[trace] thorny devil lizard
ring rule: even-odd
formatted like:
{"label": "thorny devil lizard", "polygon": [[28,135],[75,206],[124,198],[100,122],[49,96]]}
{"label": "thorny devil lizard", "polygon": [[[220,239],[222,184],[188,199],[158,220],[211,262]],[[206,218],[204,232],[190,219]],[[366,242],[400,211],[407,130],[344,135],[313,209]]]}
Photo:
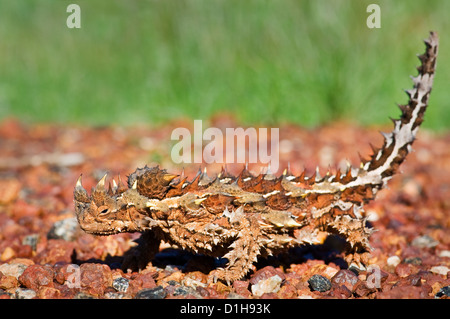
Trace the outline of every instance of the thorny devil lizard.
{"label": "thorny devil lizard", "polygon": [[106,175],[97,183],[90,196],[82,185],[80,176],[74,190],[75,208],[79,224],[85,232],[96,235],[108,235],[125,232],[142,232],[143,245],[140,249],[140,264],[143,268],[158,251],[161,240],[186,250],[211,256],[227,258],[229,264],[224,268],[217,268],[210,273],[210,280],[235,281],[245,276],[259,256],[273,255],[299,245],[319,243],[320,234],[333,234],[343,237],[347,242],[346,261],[361,267],[368,262],[370,247],[369,238],[373,230],[367,227],[363,204],[374,198],[376,193],[385,186],[409,153],[419,127],[422,122],[432,87],[438,47],[438,35],[430,31],[430,37],[425,40],[426,52],[418,57],[422,63],[418,68],[418,76],[412,77],[414,88],[406,91],[409,98],[408,104],[400,106],[401,118],[394,121],[394,129],[389,133],[383,133],[384,143],[379,149],[374,148],[370,159],[357,168],[349,166],[346,172],[337,171],[322,178],[315,175],[308,178],[304,172],[299,176],[294,176],[287,170],[279,177],[265,175],[253,176],[246,168],[236,177],[221,173],[213,179],[204,174],[198,174],[192,182],[157,167],[139,168],[128,177],[128,188],[119,181],[107,190],[105,186]]}

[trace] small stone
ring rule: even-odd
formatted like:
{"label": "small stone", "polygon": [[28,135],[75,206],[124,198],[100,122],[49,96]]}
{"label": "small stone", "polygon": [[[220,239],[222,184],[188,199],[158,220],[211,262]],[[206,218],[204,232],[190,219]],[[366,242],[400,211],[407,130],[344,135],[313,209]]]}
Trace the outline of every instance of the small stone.
{"label": "small stone", "polygon": [[208,288],[200,287],[200,286],[196,288],[196,290],[199,294],[201,297],[202,298],[206,298],[211,297],[211,295]]}
{"label": "small stone", "polygon": [[410,264],[414,265],[419,266],[422,264],[422,259],[419,257],[408,257],[404,259],[404,263]]}
{"label": "small stone", "polygon": [[417,267],[412,264],[400,263],[395,269],[395,273],[400,277],[406,277],[412,274],[414,274],[418,272],[418,271]]}
{"label": "small stone", "polygon": [[429,298],[429,294],[431,291],[431,287],[427,285],[416,286],[402,285],[397,285],[392,287],[392,289],[384,291],[377,293],[377,299],[422,299]]}
{"label": "small stone", "polygon": [[41,264],[55,264],[59,262],[70,263],[72,262],[72,258],[74,250],[74,243],[70,242],[60,239],[49,239],[45,248],[38,253],[35,258],[35,262]]}
{"label": "small stone", "polygon": [[55,272],[55,281],[60,284],[62,285],[64,284],[70,287],[73,287],[80,288],[80,266],[76,264],[65,264],[57,263],[53,268]]}
{"label": "small stone", "polygon": [[450,297],[450,286],[447,286],[443,287],[436,293],[435,298],[440,298],[445,296]]}
{"label": "small stone", "polygon": [[188,296],[190,295],[196,297],[201,297],[196,291],[194,288],[190,287],[183,286],[179,286],[174,289],[173,296]]}
{"label": "small stone", "polygon": [[33,256],[33,251],[32,246],[28,245],[19,245],[21,246],[17,246],[15,250],[16,254],[17,257],[22,258],[32,258]]}
{"label": "small stone", "polygon": [[333,267],[327,266],[323,271],[323,275],[328,278],[331,278],[340,270]]}
{"label": "small stone", "polygon": [[85,289],[87,293],[97,296],[103,295],[106,289],[112,286],[112,273],[110,268],[106,265],[102,264],[89,263],[85,263],[80,266],[80,280],[81,288]]}
{"label": "small stone", "polygon": [[12,179],[0,179],[0,204],[7,204],[13,202],[18,196],[21,188],[21,184],[18,180]]}
{"label": "small stone", "polygon": [[14,259],[10,261],[10,265],[11,264],[15,263],[25,265],[27,267],[32,265],[36,263],[30,259],[26,258],[14,258]]}
{"label": "small stone", "polygon": [[74,299],[94,299],[96,298],[92,295],[82,292],[78,292],[74,297]]}
{"label": "small stone", "polygon": [[5,290],[17,287],[19,286],[19,283],[16,277],[13,276],[3,275],[0,273],[0,289],[4,289]]}
{"label": "small stone", "polygon": [[18,277],[19,282],[24,286],[31,289],[38,290],[41,286],[53,287],[54,285],[53,281],[54,275],[54,271],[50,266],[44,265],[45,266],[35,264],[30,266],[26,268],[22,275]]}
{"label": "small stone", "polygon": [[19,288],[15,290],[15,298],[18,299],[31,299],[35,297],[36,297],[36,293],[34,290],[30,289]]}
{"label": "small stone", "polygon": [[339,270],[332,278],[331,281],[332,285],[333,285],[337,287],[344,286],[351,292],[354,290],[354,286],[358,283],[359,279],[358,278],[352,271],[345,269],[341,269],[343,270]]}
{"label": "small stone", "polygon": [[146,273],[140,273],[130,279],[129,284],[128,293],[132,294],[133,295],[137,293],[139,291],[143,289],[149,289],[154,288],[157,286],[153,277],[154,274],[150,272]]}
{"label": "small stone", "polygon": [[61,294],[61,292],[57,289],[52,287],[48,287],[44,286],[45,287],[41,287],[38,291],[37,297],[40,299],[54,299],[58,298]]}
{"label": "small stone", "polygon": [[427,235],[422,235],[424,236],[419,236],[413,239],[413,240],[411,243],[411,245],[419,248],[432,248],[438,245],[438,241],[434,240],[434,239]]}
{"label": "small stone", "polygon": [[129,280],[125,278],[121,277],[117,277],[119,278],[114,279],[112,285],[115,290],[119,292],[125,292],[128,290],[129,284]]}
{"label": "small stone", "polygon": [[180,285],[180,283],[173,281],[172,281],[167,284],[169,285],[162,285],[165,291],[166,295],[173,295],[175,291]]}
{"label": "small stone", "polygon": [[250,282],[246,281],[236,280],[238,281],[234,281],[232,285],[235,290],[235,293],[240,295],[246,298],[248,298],[251,296],[251,292],[248,289],[249,283]]}
{"label": "small stone", "polygon": [[9,292],[3,291],[5,290],[0,289],[0,299],[12,299],[14,296],[15,295]]}
{"label": "small stone", "polygon": [[328,278],[331,278],[340,270],[338,269],[325,264],[314,264],[308,269],[306,277],[311,277],[311,276],[316,274],[321,275]]}
{"label": "small stone", "polygon": [[181,283],[185,286],[191,287],[195,289],[196,288],[200,286],[202,287],[206,287],[207,285],[207,275],[199,271],[194,271],[186,274],[186,276],[182,279]]}
{"label": "small stone", "polygon": [[409,282],[410,285],[415,286],[420,286],[422,283],[421,279],[422,279],[420,274],[418,272],[417,274],[411,275],[406,278],[406,281]]}
{"label": "small stone", "polygon": [[6,261],[15,257],[16,255],[16,254],[13,248],[9,247],[6,247],[2,253],[1,253],[0,257],[0,261]]}
{"label": "small stone", "polygon": [[350,298],[352,295],[352,293],[346,286],[342,285],[340,286],[339,286],[332,291],[332,296],[335,298],[339,299],[343,299]]}
{"label": "small stone", "polygon": [[261,296],[266,293],[275,293],[279,291],[281,286],[282,279],[279,275],[275,275],[273,276],[259,281],[251,287],[251,288],[253,295],[257,296]]}
{"label": "small stone", "polygon": [[308,282],[310,285],[312,290],[316,291],[323,292],[327,291],[331,289],[331,283],[329,279],[323,276],[319,275],[313,275],[309,280],[308,278]]}
{"label": "small stone", "polygon": [[222,298],[224,297],[231,292],[232,292],[232,286],[230,286],[220,281],[219,281],[213,285],[208,286],[212,288],[215,290],[214,294],[217,295],[213,298]]}
{"label": "small stone", "polygon": [[441,258],[445,257],[450,258],[450,250],[442,250],[441,252],[440,250],[439,257],[443,257]]}
{"label": "small stone", "polygon": [[435,266],[430,269],[431,272],[440,275],[447,276],[447,275],[450,270],[448,267],[444,266]]}
{"label": "small stone", "polygon": [[283,280],[285,279],[285,275],[280,271],[276,269],[272,266],[267,266],[259,270],[253,275],[252,276],[250,280],[250,284],[254,285],[255,284],[262,280],[267,279],[275,275],[277,275]]}
{"label": "small stone", "polygon": [[281,287],[278,293],[278,295],[280,298],[281,299],[289,299],[296,298],[297,296],[297,288],[293,285],[289,283],[284,283]]}
{"label": "small stone", "polygon": [[66,241],[72,241],[74,240],[76,236],[76,232],[79,226],[76,217],[70,217],[72,218],[68,218],[55,222],[52,227],[47,234],[47,238],[50,239],[62,239]]}
{"label": "small stone", "polygon": [[104,296],[107,299],[130,299],[130,295],[122,293],[123,292],[106,292]]}
{"label": "small stone", "polygon": [[165,277],[161,280],[160,279],[161,284],[163,282],[167,282],[172,281],[172,280],[177,282],[180,283],[184,277],[184,274],[180,271],[177,270],[177,271],[172,272],[172,273]]}
{"label": "small stone", "polygon": [[32,250],[35,251],[36,251],[36,247],[39,239],[39,235],[37,234],[31,234],[33,235],[28,235],[24,237],[22,241],[22,245],[27,245],[31,246]]}
{"label": "small stone", "polygon": [[357,266],[353,263],[351,263],[351,264],[348,268],[348,270],[352,271],[354,274],[358,276],[361,272],[365,271],[367,269],[362,269]]}
{"label": "small stone", "polygon": [[13,276],[17,279],[18,279],[20,275],[22,275],[25,270],[28,266],[24,264],[16,262],[10,262],[12,263],[8,263],[0,265],[0,270],[4,275]]}
{"label": "small stone", "polygon": [[369,294],[374,291],[374,288],[368,287],[368,283],[364,281],[359,281],[355,286],[353,290],[355,295],[361,297],[367,296]]}
{"label": "small stone", "polygon": [[399,263],[400,265],[401,259],[397,256],[390,256],[387,260],[387,265],[392,267],[396,267]]}
{"label": "small stone", "polygon": [[137,294],[136,293],[135,299],[164,299],[166,295],[166,293],[163,287],[162,286],[158,286],[154,288],[141,289]]}

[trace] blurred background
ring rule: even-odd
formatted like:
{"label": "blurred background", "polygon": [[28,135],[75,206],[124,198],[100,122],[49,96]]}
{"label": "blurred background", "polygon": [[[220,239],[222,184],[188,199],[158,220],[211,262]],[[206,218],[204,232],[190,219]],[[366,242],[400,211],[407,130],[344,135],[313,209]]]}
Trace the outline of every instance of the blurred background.
{"label": "blurred background", "polygon": [[[279,1],[249,0],[172,1],[112,0],[40,0],[22,1],[0,0],[0,120],[14,116],[24,122],[51,122],[95,126],[144,124],[153,126],[177,119],[208,119],[217,114],[232,114],[245,125],[277,125],[292,123],[307,127],[314,127],[336,121],[345,121],[360,125],[376,125],[389,123],[388,116],[397,117],[400,111],[394,105],[408,101],[403,91],[413,86],[409,76],[418,74],[415,68],[419,63],[416,54],[424,52],[423,40],[431,29],[439,32],[441,44],[435,84],[424,126],[437,131],[450,129],[450,100],[448,95],[450,79],[450,0],[382,1],[283,0]],[[67,5],[77,3],[81,9],[81,29],[70,29],[66,27]],[[373,2],[381,7],[381,29],[368,29],[366,7]]]}

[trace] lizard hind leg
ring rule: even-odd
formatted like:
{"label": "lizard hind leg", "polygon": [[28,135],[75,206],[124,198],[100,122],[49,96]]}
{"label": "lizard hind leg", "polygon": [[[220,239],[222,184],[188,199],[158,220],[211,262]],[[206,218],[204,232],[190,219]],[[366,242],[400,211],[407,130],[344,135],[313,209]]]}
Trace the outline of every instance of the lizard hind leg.
{"label": "lizard hind leg", "polygon": [[237,235],[229,246],[229,251],[224,256],[228,261],[226,268],[218,268],[210,273],[209,280],[216,282],[218,279],[229,283],[242,278],[249,272],[252,267],[253,263],[257,261],[257,258],[260,254],[260,244],[258,240],[260,236],[260,228],[258,223],[254,217],[250,216],[245,216],[238,208],[233,214],[230,221],[239,228]]}
{"label": "lizard hind leg", "polygon": [[349,266],[353,264],[360,269],[365,269],[364,265],[368,265],[368,260],[372,247],[370,246],[369,239],[374,230],[366,226],[366,218],[353,217],[349,215],[339,215],[328,225],[338,232],[335,232],[345,239],[349,246],[348,252],[346,255],[345,259]]}

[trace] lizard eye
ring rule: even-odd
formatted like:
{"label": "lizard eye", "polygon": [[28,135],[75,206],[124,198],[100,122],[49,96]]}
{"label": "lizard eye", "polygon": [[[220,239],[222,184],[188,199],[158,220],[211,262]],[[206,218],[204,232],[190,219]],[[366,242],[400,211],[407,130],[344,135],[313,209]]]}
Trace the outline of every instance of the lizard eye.
{"label": "lizard eye", "polygon": [[101,215],[103,215],[109,213],[109,208],[106,206],[100,206],[98,209],[98,213]]}

